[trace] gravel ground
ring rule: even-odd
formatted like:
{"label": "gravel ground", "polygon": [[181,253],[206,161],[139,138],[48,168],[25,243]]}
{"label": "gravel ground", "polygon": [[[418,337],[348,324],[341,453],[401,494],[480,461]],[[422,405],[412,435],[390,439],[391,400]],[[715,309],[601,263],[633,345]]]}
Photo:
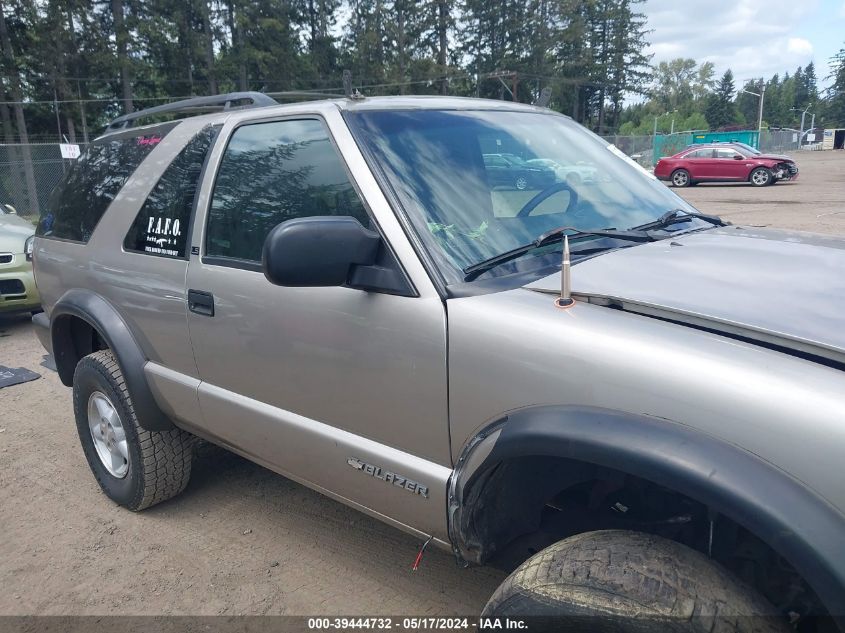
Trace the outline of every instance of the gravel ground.
{"label": "gravel ground", "polygon": [[795,158],[800,171],[798,180],[775,183],[772,187],[758,188],[745,183],[723,183],[701,184],[690,188],[673,189],[702,212],[716,214],[737,224],[746,224],[841,235],[845,235],[845,151],[816,151],[799,153]]}
{"label": "gravel ground", "polygon": [[[225,451],[206,445],[199,454],[190,486],[179,498],[136,515],[117,507],[100,492],[83,458],[72,417],[71,392],[61,385],[55,373],[39,366],[43,353],[27,318],[0,318],[0,365],[31,368],[43,375],[36,382],[0,389],[0,616],[35,614],[112,615],[363,614],[477,614],[505,574],[492,569],[458,569],[449,554],[431,548],[418,572],[410,572],[419,541]],[[800,155],[801,179],[758,190],[746,185],[705,185],[677,191],[703,212],[720,214],[734,222],[845,235],[845,152],[819,152]]]}
{"label": "gravel ground", "polygon": [[63,386],[55,373],[39,365],[44,353],[27,318],[0,318],[0,365],[23,366],[43,374],[38,381],[0,389],[0,588],[0,615],[291,614],[429,615],[478,613],[505,575],[492,569],[459,569],[450,555],[431,547],[418,571],[410,572],[420,541],[210,444],[202,446],[188,489],[178,498],[137,514],[116,506],[101,493],[82,455],[72,414],[71,391]]}

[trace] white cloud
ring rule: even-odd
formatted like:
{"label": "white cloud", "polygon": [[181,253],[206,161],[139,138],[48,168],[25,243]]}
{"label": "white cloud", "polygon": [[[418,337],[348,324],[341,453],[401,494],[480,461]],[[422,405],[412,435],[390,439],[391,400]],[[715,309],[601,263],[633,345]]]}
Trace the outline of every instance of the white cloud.
{"label": "white cloud", "polygon": [[805,65],[813,59],[813,43],[795,35],[794,26],[818,12],[819,0],[806,0],[800,3],[793,0],[711,0],[679,3],[675,0],[646,0],[641,7],[642,13],[646,15],[651,33],[647,36],[651,44],[648,52],[653,53],[653,63],[679,57],[693,58],[698,62],[712,61],[718,75],[731,68],[738,84],[755,77],[766,77]]}
{"label": "white cloud", "polygon": [[787,52],[802,55],[812,55],[813,51],[813,46],[809,41],[803,38],[793,37],[788,38]]}

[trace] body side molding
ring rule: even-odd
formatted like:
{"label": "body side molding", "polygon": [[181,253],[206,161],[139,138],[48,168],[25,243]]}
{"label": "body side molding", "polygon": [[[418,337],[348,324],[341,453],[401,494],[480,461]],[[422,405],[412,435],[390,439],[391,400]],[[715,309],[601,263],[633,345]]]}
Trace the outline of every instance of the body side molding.
{"label": "body side molding", "polygon": [[95,330],[115,355],[124,377],[140,424],[147,430],[158,431],[173,429],[173,423],[161,410],[155,400],[144,373],[144,366],[147,360],[131,331],[115,308],[102,297],[90,291],[78,289],[73,289],[66,292],[55,304],[50,314],[50,323],[52,348],[59,376],[64,385],[72,386],[78,354],[71,329],[72,317],[85,321]]}
{"label": "body side molding", "polygon": [[813,588],[833,616],[845,617],[845,517],[821,496],[772,464],[743,449],[670,420],[591,407],[565,406],[539,406],[513,411],[492,424],[465,444],[449,486],[449,534],[456,555],[467,562],[483,562],[483,554],[471,540],[471,506],[465,505],[475,483],[483,482],[485,474],[506,459],[535,456],[554,457],[618,470],[654,482],[704,503],[751,531],[788,560]]}

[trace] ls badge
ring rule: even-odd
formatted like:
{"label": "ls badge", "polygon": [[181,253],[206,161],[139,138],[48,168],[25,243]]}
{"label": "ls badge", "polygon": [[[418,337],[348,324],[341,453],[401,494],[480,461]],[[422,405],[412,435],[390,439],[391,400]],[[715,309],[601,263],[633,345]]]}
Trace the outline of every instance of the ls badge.
{"label": "ls badge", "polygon": [[421,484],[405,477],[385,470],[380,467],[366,463],[356,458],[348,458],[347,463],[350,467],[363,472],[373,477],[394,485],[415,494],[428,498],[428,488]]}

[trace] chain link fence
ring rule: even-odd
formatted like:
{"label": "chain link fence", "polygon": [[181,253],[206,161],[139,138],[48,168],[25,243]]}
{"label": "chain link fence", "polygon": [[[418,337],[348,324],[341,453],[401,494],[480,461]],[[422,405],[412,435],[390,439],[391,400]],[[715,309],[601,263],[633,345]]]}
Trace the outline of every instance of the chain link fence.
{"label": "chain link fence", "polygon": [[42,144],[0,144],[0,203],[10,205],[22,216],[33,219],[37,218],[54,188],[61,180],[65,172],[72,164],[72,160],[62,158],[59,143],[44,143]]}
{"label": "chain link fence", "polygon": [[652,168],[655,161],[654,154],[654,137],[650,135],[635,136],[605,135],[602,138],[609,143],[613,144],[624,153],[646,168]]}
{"label": "chain link fence", "polygon": [[[0,144],[0,204],[8,204],[15,208],[19,215],[34,219],[40,215],[52,191],[72,164],[74,160],[62,158],[59,143],[31,143],[27,144]],[[636,136],[606,135],[602,137],[646,168],[651,169],[660,157],[671,155],[681,150],[692,142],[692,134],[677,133],[672,135],[646,135]],[[798,150],[798,132],[794,130],[763,130],[760,140],[760,151],[767,153],[793,153]],[[808,143],[806,136],[804,149],[821,149],[821,144]],[[822,130],[815,130],[817,139],[821,139]]]}
{"label": "chain link fence", "polygon": [[[775,130],[764,130],[761,137],[759,148],[762,152],[780,154],[799,150],[806,151],[821,150],[824,129],[816,128],[815,129],[805,130],[802,135],[798,130],[791,129]],[[799,148],[799,134],[802,140]]]}

